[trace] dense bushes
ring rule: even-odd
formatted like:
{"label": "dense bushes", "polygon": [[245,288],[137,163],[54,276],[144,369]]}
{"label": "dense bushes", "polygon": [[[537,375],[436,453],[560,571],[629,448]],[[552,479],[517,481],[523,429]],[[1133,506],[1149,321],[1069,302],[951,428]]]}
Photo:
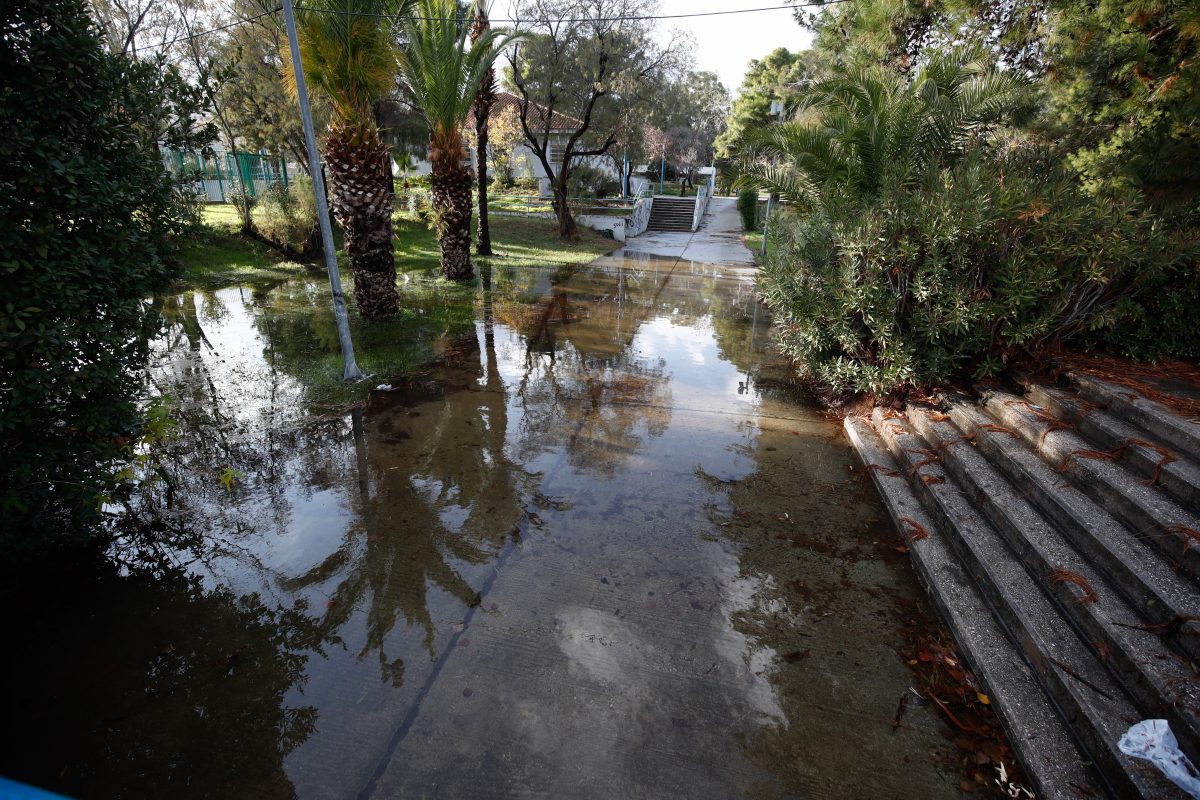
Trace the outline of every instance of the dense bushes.
{"label": "dense bushes", "polygon": [[742,221],[743,229],[747,231],[757,230],[758,189],[746,187],[740,190],[737,196],[737,208]]}
{"label": "dense bushes", "polygon": [[273,184],[255,203],[252,213],[257,231],[277,246],[295,253],[305,259],[314,258],[320,254],[320,235],[317,217],[316,202],[311,179],[307,176],[298,176],[287,185]]}
{"label": "dense bushes", "polygon": [[0,277],[4,283],[0,332],[0,535],[9,563],[21,553],[88,538],[100,517],[102,499],[115,489],[114,475],[142,426],[139,404],[147,337],[157,329],[157,319],[146,299],[174,276],[170,239],[186,224],[182,201],[158,154],[156,140],[177,149],[198,147],[214,138],[212,129],[192,130],[199,97],[171,68],[103,52],[84,0],[28,0],[0,5],[0,70],[5,82],[0,105]]}
{"label": "dense bushes", "polygon": [[1016,355],[1072,339],[1103,337],[1144,301],[1146,287],[1160,285],[1190,263],[1165,233],[1161,221],[1136,203],[1088,196],[1054,156],[1030,144],[1005,151],[994,131],[1006,113],[1024,106],[1024,84],[1010,74],[992,70],[978,50],[933,55],[922,69],[908,79],[883,67],[840,70],[810,91],[805,121],[774,126],[755,140],[743,166],[745,181],[791,199],[794,210],[772,227],[775,244],[761,276],[760,287],[781,322],[783,348],[805,368],[837,389],[883,394],[909,384],[926,385],[996,375]]}
{"label": "dense bushes", "polygon": [[571,197],[602,198],[612,196],[620,193],[620,182],[605,171],[586,164],[580,164],[572,168],[568,179],[569,193]]}
{"label": "dense bushes", "polygon": [[1136,284],[1160,279],[1172,267],[1169,244],[1153,218],[1090,199],[1045,163],[978,153],[922,184],[888,187],[875,202],[862,206],[823,207],[808,215],[791,214],[772,230],[774,245],[762,272],[761,287],[781,324],[781,342],[787,353],[820,379],[838,389],[883,394],[906,384],[939,384],[958,378],[980,379],[998,374],[1014,356],[1034,351],[1049,343],[1105,334]]}

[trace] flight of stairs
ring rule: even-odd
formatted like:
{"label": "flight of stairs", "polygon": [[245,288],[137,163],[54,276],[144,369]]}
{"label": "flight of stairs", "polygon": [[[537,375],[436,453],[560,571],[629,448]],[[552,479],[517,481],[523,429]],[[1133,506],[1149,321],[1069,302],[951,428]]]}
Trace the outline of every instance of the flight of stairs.
{"label": "flight of stairs", "polygon": [[688,197],[654,196],[648,227],[648,231],[691,232],[695,211],[696,197]]}
{"label": "flight of stairs", "polygon": [[1068,389],[1028,384],[1020,394],[987,390],[977,402],[955,396],[940,397],[937,406],[910,405],[903,414],[876,408],[871,419],[847,418],[845,426],[906,543],[921,581],[997,711],[1038,797],[1186,798],[1151,763],[1122,754],[1116,743],[1131,725],[1143,719],[1166,719],[1187,757],[1200,766],[1200,590],[1200,425],[1126,388],[1077,373]]}

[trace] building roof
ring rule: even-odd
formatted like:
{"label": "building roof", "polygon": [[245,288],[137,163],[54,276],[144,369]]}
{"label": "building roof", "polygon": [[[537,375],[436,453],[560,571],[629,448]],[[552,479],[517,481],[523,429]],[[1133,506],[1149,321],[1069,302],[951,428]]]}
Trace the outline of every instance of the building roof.
{"label": "building roof", "polygon": [[[490,117],[506,113],[512,113],[520,117],[522,100],[520,96],[504,91],[496,92],[496,101],[490,113]],[[582,121],[575,117],[555,110],[551,117],[551,131],[573,131],[582,125]],[[529,126],[535,133],[545,127],[544,107],[530,100]],[[473,108],[466,121],[467,126],[473,128],[475,124]]]}

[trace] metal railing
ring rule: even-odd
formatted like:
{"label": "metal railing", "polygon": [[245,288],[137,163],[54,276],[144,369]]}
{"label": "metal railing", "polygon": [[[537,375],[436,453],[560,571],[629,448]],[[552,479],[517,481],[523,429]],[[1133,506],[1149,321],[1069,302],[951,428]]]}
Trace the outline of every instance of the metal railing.
{"label": "metal railing", "polygon": [[184,185],[191,185],[197,194],[202,194],[210,202],[224,202],[238,195],[242,186],[251,198],[257,197],[274,185],[281,184],[286,187],[289,183],[289,174],[284,160],[255,153],[239,153],[236,160],[232,153],[208,154],[192,151],[179,151],[168,148],[162,148],[164,163],[168,170]]}

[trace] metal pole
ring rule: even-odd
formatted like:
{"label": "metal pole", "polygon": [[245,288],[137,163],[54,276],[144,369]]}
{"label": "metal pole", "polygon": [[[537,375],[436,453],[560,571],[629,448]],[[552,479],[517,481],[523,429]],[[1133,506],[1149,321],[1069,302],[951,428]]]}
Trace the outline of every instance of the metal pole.
{"label": "metal pole", "polygon": [[665,143],[663,146],[662,157],[660,167],[660,195],[664,193],[665,177]]}
{"label": "metal pole", "polygon": [[364,376],[356,363],[331,229],[323,176],[317,147],[301,57],[297,37],[292,0],[281,0],[284,14],[303,127],[326,263],[332,294],[338,333],[344,364],[343,380],[350,381],[362,380]]}
{"label": "metal pole", "polygon": [[761,249],[761,253],[765,255],[767,246],[767,234],[772,202],[772,196],[768,193],[768,202],[764,219],[763,230],[763,239]]}

